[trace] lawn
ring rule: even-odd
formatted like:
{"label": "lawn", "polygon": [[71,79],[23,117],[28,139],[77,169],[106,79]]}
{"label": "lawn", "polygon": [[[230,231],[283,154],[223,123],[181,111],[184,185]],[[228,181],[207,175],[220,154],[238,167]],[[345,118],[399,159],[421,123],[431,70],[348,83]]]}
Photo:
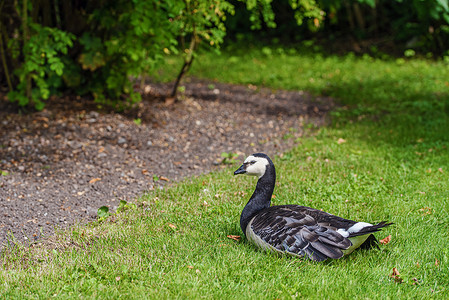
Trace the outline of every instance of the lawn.
{"label": "lawn", "polygon": [[[140,199],[138,205],[98,222],[59,233],[43,246],[28,249],[19,246],[1,253],[0,294],[6,297],[51,298],[97,297],[102,298],[211,298],[274,299],[302,298],[375,299],[400,298],[407,299],[434,298],[443,299],[449,297],[449,82],[449,64],[418,59],[379,59],[350,55],[340,56],[304,53],[300,49],[248,48],[245,52],[224,50],[221,56],[206,54],[196,61],[191,75],[230,83],[262,85],[275,89],[297,89],[335,97],[342,106],[332,113],[332,124],[322,128],[307,127],[306,137],[295,141],[297,146],[280,157],[273,157],[278,176],[273,204],[302,204],[355,220],[373,222],[387,220],[396,223],[376,235],[380,239],[391,234],[391,242],[377,249],[357,251],[343,259],[321,263],[271,255],[257,250],[243,239],[239,241],[229,239],[227,235],[242,235],[239,225],[239,215],[255,186],[255,178],[231,175],[238,163],[222,171],[183,181],[167,189],[151,191]],[[394,267],[401,274],[395,279],[390,276]],[[161,78],[167,77],[167,73],[161,72]]]}

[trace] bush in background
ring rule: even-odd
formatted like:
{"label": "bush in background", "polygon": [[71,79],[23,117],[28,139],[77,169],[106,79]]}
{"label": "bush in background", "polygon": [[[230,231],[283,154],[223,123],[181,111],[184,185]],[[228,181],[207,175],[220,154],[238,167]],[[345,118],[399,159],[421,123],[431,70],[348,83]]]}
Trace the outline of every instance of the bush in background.
{"label": "bush in background", "polygon": [[[413,56],[418,51],[426,51],[449,56],[449,11],[448,0],[427,1],[347,0],[281,0],[273,2],[269,0],[163,0],[100,0],[96,1],[82,0],[73,1],[50,0],[17,0],[0,2],[0,54],[1,62],[0,81],[7,90],[9,99],[20,106],[41,110],[50,96],[69,91],[78,95],[92,95],[99,105],[108,105],[120,110],[139,101],[141,95],[133,90],[136,83],[155,72],[168,54],[182,54],[184,58],[171,96],[176,97],[177,85],[192,63],[199,47],[210,51],[222,44],[226,33],[243,42],[262,36],[276,40],[297,41],[317,37],[337,44],[342,36],[351,36],[359,44],[368,39],[390,39],[395,47],[404,47],[408,56]],[[375,49],[376,43],[371,43],[371,50]]]}

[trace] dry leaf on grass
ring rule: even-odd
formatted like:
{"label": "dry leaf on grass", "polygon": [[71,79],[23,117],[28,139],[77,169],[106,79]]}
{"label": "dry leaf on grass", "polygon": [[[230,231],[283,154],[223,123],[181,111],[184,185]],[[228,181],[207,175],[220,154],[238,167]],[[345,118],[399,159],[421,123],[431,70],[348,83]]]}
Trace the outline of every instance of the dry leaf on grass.
{"label": "dry leaf on grass", "polygon": [[388,236],[383,239],[382,239],[378,242],[380,242],[380,244],[384,245],[388,244],[391,240],[391,237],[393,236],[389,235]]}
{"label": "dry leaf on grass", "polygon": [[391,275],[389,276],[391,277],[396,281],[394,282],[401,283],[403,282],[403,280],[400,276],[400,274],[397,269],[397,268],[394,267]]}
{"label": "dry leaf on grass", "polygon": [[337,142],[339,144],[345,143],[347,141],[345,139],[341,138],[339,138]]}
{"label": "dry leaf on grass", "polygon": [[165,100],[165,105],[168,106],[169,106],[175,103],[176,102],[176,98],[174,97],[166,97]]}
{"label": "dry leaf on grass", "polygon": [[168,224],[169,227],[173,229],[177,229],[177,227],[176,226],[172,224]]}
{"label": "dry leaf on grass", "polygon": [[438,267],[439,266],[439,262],[438,259],[435,259],[435,266]]}
{"label": "dry leaf on grass", "polygon": [[90,180],[89,183],[92,184],[96,182],[101,180],[101,178],[94,178]]}
{"label": "dry leaf on grass", "polygon": [[432,208],[428,207],[424,207],[420,209],[417,210],[423,214],[421,215],[428,215],[432,214]]}
{"label": "dry leaf on grass", "polygon": [[241,240],[241,236],[235,235],[228,235],[226,236],[230,239],[236,240],[234,241],[239,241]]}

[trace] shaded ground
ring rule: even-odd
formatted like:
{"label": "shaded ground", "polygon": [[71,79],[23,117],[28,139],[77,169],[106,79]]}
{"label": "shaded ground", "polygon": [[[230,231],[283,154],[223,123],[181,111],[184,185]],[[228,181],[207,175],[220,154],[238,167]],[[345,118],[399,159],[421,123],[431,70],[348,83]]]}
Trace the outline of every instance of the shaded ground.
{"label": "shaded ground", "polygon": [[[0,101],[0,170],[3,174],[0,178],[0,246],[15,238],[21,242],[30,242],[52,233],[55,227],[65,227],[78,222],[86,222],[94,219],[98,208],[105,205],[115,209],[121,199],[132,201],[145,191],[160,187],[185,177],[208,172],[222,167],[221,152],[237,152],[241,158],[254,152],[265,152],[271,155],[279,154],[293,145],[296,139],[303,134],[303,125],[309,123],[320,125],[324,123],[326,114],[334,105],[330,98],[316,98],[302,92],[260,90],[253,86],[239,86],[207,82],[196,81],[185,84],[186,92],[181,102],[167,107],[157,94],[168,94],[170,86],[160,85],[150,85],[145,88],[144,100],[138,109],[128,114],[98,112],[95,105],[82,99],[53,99],[44,111],[26,115],[14,113],[7,103]],[[153,181],[154,175],[163,180]],[[138,117],[141,121],[140,125],[135,122]]]}

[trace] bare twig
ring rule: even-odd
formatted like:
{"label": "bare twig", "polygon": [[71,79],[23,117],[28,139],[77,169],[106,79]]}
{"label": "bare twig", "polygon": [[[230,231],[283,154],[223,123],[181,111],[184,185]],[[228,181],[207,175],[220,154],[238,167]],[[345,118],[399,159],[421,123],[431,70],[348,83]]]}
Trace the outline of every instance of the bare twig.
{"label": "bare twig", "polygon": [[188,71],[189,70],[194,59],[194,53],[196,45],[197,39],[195,32],[194,32],[191,40],[187,55],[186,56],[182,67],[177,77],[171,94],[170,97],[175,98],[176,96],[178,87],[180,82],[182,78]]}

